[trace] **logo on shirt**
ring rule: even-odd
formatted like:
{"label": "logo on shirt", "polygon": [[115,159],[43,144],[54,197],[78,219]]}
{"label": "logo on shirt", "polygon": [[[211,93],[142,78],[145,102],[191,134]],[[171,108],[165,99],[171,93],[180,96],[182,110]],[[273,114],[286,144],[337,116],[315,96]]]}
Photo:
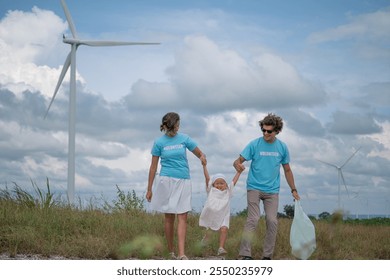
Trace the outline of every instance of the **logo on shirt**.
{"label": "logo on shirt", "polygon": [[274,157],[278,157],[279,155],[279,153],[277,152],[269,152],[261,151],[260,154],[262,156]]}
{"label": "logo on shirt", "polygon": [[182,144],[178,144],[176,145],[166,146],[162,149],[164,149],[164,151],[168,151],[173,150],[181,149],[185,146]]}

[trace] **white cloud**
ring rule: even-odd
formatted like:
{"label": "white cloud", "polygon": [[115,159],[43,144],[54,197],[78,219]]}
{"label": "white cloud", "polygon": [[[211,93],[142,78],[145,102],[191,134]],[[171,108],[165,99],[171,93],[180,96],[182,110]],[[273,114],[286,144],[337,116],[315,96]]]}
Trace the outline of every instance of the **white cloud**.
{"label": "white cloud", "polygon": [[39,174],[45,175],[50,178],[63,177],[67,174],[67,165],[62,161],[57,158],[52,157],[47,155],[42,155],[38,162],[34,156],[25,156],[21,164],[21,168],[24,173],[31,178],[35,178]]}
{"label": "white cloud", "polygon": [[304,80],[293,66],[289,64],[276,54],[264,53],[254,58],[249,63],[234,50],[223,49],[210,39],[203,36],[187,36],[183,48],[175,55],[175,64],[166,71],[170,75],[172,84],[156,83],[149,83],[142,81],[137,82],[132,89],[132,93],[126,98],[130,107],[142,107],[171,105],[200,110],[216,110],[220,111],[232,109],[250,108],[285,107],[296,105],[308,105],[321,104],[325,99],[325,93],[319,88]]}
{"label": "white cloud", "polygon": [[176,90],[172,84],[166,83],[156,83],[148,82],[144,80],[139,80],[134,84],[132,88],[132,92],[124,98],[126,102],[130,108],[137,108],[139,109],[143,107],[152,108],[158,108],[168,106],[172,104],[176,105],[178,97]]}
{"label": "white cloud", "polygon": [[383,130],[381,133],[377,133],[370,135],[366,136],[369,138],[383,145],[381,149],[379,150],[373,150],[367,155],[370,157],[381,157],[390,160],[390,121],[385,121],[387,122],[381,123],[381,128],[382,126]]}
{"label": "white cloud", "polygon": [[338,27],[329,29],[311,34],[308,40],[313,43],[320,43],[332,41],[336,41],[350,39],[357,39],[374,40],[385,41],[390,39],[390,35],[388,31],[390,28],[390,11],[387,7],[387,9],[381,10],[371,13],[354,16],[350,16],[350,23],[338,26]]}
{"label": "white cloud", "polygon": [[115,158],[99,157],[92,157],[88,156],[87,158],[96,166],[103,166],[107,167],[111,169],[117,169],[122,171],[126,173],[132,172],[143,171],[148,170],[150,163],[151,158],[150,149],[143,149],[135,148],[133,149],[128,149],[127,153],[125,153],[120,156],[116,156]]}
{"label": "white cloud", "polygon": [[[67,26],[59,17],[52,12],[33,7],[32,12],[10,11],[0,23],[0,51],[2,54],[0,58],[0,84],[4,87],[8,88],[19,94],[26,90],[35,91],[39,91],[48,97],[52,95],[56,83],[60,73],[61,69],[52,69],[45,64],[52,63],[53,53],[57,53],[61,54],[63,49],[63,44],[60,40],[60,34],[66,30]],[[65,54],[63,59],[65,60]]]}
{"label": "white cloud", "polygon": [[[34,7],[31,12],[13,11],[9,11],[5,18],[1,21],[0,32],[0,37],[16,50],[19,55],[19,59],[22,61],[36,60],[37,56],[42,55],[38,48],[37,49],[33,48],[28,50],[25,48],[34,45],[48,51],[52,50],[58,44],[58,35],[66,29],[67,25],[56,15],[52,11],[42,10],[36,7]],[[27,50],[25,54],[23,55],[23,50]]]}
{"label": "white cloud", "polygon": [[345,112],[341,111],[337,111],[333,113],[333,122],[329,124],[330,131],[335,133],[342,134],[349,134],[353,135],[368,134],[382,132],[382,127],[378,125],[375,121],[372,116]]}
{"label": "white cloud", "polygon": [[[258,123],[258,121],[266,114],[261,112],[247,110],[245,111],[232,111],[210,115],[205,118],[205,137],[204,141],[208,144],[206,148],[209,152],[210,156],[223,156],[227,154],[230,154],[237,157],[247,143],[249,139],[253,139],[259,136],[260,130]],[[226,168],[231,169],[232,162],[236,158],[228,158],[226,164],[220,168]],[[215,161],[214,164],[218,164]]]}

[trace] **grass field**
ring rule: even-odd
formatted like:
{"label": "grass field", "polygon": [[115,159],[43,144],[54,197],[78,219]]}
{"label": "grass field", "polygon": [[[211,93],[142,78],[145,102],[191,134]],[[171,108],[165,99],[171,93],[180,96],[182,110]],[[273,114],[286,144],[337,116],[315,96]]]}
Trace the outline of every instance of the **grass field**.
{"label": "grass field", "polygon": [[[37,254],[47,257],[58,255],[71,259],[126,259],[130,258],[145,259],[165,259],[167,255],[164,233],[164,215],[147,213],[143,207],[143,199],[138,198],[134,192],[125,193],[118,188],[117,199],[98,208],[92,205],[71,207],[53,196],[48,183],[45,192],[34,185],[34,193],[28,193],[15,184],[11,189],[7,188],[0,189],[0,253],[6,254],[12,257],[18,254]],[[382,218],[366,220],[350,220],[344,221],[335,215],[326,220],[313,220],[316,231],[317,248],[310,258],[320,260],[367,260],[390,259],[390,219]],[[198,226],[199,214],[189,214],[186,247],[186,254],[193,259],[209,258],[215,255],[218,248],[218,233],[213,234],[209,244],[204,247],[200,243],[205,231]],[[289,237],[292,220],[287,218],[280,218],[274,259],[295,259],[291,252]],[[227,259],[236,259],[245,220],[244,216],[232,216],[226,248],[228,252]],[[263,237],[265,233],[265,220],[261,219],[258,226],[252,252],[254,258],[261,258]]]}

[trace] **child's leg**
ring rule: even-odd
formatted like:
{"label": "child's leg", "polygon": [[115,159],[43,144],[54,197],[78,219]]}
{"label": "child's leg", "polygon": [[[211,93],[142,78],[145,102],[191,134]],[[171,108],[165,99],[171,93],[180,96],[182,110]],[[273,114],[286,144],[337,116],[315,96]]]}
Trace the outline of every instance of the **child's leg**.
{"label": "child's leg", "polygon": [[220,248],[224,248],[226,240],[227,240],[228,228],[226,226],[222,226],[220,229],[219,247]]}
{"label": "child's leg", "polygon": [[208,244],[210,236],[210,231],[207,227],[204,235],[201,241],[201,243],[204,247],[205,246]]}

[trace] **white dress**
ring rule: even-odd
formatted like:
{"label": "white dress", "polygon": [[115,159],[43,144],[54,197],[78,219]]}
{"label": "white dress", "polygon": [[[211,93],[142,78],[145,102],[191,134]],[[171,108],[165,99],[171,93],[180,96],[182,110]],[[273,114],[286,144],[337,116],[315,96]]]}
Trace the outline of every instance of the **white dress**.
{"label": "white dress", "polygon": [[208,195],[206,203],[201,213],[199,221],[199,225],[203,227],[209,228],[216,231],[220,229],[223,226],[229,228],[230,214],[230,202],[232,195],[232,189],[234,186],[232,181],[226,190],[222,191],[214,187],[210,184],[207,189]]}

